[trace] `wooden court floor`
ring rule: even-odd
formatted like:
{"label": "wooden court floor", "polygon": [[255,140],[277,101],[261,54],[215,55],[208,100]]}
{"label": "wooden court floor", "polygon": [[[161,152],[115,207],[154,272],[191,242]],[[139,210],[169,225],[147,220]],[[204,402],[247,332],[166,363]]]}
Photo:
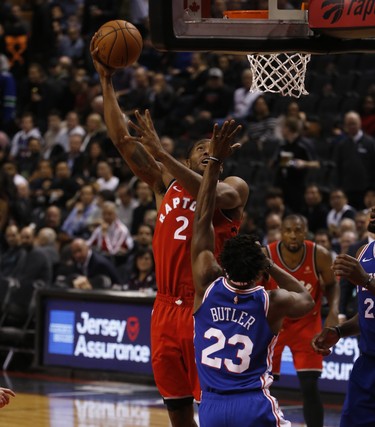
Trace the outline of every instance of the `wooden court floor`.
{"label": "wooden court floor", "polygon": [[[169,423],[167,413],[160,397],[155,387],[151,385],[128,383],[113,381],[92,381],[72,379],[37,373],[8,373],[3,373],[0,382],[2,386],[11,388],[16,392],[16,396],[9,405],[0,410],[0,427],[153,427],[168,427]],[[278,399],[286,418],[291,421],[293,427],[304,427],[301,404],[299,400],[298,393],[284,390],[274,390],[273,393]],[[342,400],[340,396],[322,395],[325,406],[325,427],[338,427]]]}

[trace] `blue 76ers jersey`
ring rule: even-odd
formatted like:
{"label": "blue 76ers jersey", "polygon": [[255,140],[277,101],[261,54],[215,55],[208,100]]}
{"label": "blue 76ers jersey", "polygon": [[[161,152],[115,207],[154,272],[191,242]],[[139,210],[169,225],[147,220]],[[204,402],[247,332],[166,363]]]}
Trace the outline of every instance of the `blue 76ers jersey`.
{"label": "blue 76ers jersey", "polygon": [[194,315],[195,325],[194,336],[195,352],[199,378],[202,391],[221,393],[226,392],[236,392],[250,390],[258,390],[269,387],[273,381],[271,360],[274,346],[278,338],[270,330],[266,316],[268,311],[269,301],[268,295],[262,286],[240,290],[231,286],[224,277],[220,277],[207,288],[201,305]]}
{"label": "blue 76ers jersey", "polygon": [[[360,350],[365,354],[375,357],[375,297],[371,292],[360,286],[357,287],[358,297],[358,310],[360,330],[361,331],[359,345]],[[375,278],[375,242],[371,242],[364,247],[358,258],[364,270]]]}

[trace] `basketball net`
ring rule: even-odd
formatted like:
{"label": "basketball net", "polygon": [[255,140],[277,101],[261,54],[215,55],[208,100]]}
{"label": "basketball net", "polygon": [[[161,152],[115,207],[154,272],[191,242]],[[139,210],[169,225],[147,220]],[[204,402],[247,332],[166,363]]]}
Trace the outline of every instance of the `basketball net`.
{"label": "basketball net", "polygon": [[251,54],[247,55],[253,76],[253,80],[250,92],[261,91],[266,92],[279,93],[283,96],[289,96],[298,98],[302,95],[309,95],[305,88],[305,77],[308,63],[311,58],[311,54],[301,53],[275,53],[273,54]]}

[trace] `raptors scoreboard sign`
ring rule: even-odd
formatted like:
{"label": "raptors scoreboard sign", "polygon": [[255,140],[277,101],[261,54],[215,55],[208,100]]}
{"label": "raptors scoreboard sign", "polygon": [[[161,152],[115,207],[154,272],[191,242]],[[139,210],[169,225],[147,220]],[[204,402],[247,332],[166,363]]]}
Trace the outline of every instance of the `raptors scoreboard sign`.
{"label": "raptors scoreboard sign", "polygon": [[116,302],[113,302],[113,294],[101,295],[101,299],[90,301],[87,292],[74,293],[67,293],[68,298],[64,298],[64,292],[57,297],[52,294],[42,296],[40,304],[44,314],[40,317],[38,332],[41,336],[39,352],[42,359],[40,363],[44,366],[63,366],[87,369],[95,369],[128,372],[132,374],[140,374],[151,375],[150,325],[151,319],[152,301],[146,302],[146,298],[141,299],[142,303],[137,300],[130,298],[125,299],[116,297]]}

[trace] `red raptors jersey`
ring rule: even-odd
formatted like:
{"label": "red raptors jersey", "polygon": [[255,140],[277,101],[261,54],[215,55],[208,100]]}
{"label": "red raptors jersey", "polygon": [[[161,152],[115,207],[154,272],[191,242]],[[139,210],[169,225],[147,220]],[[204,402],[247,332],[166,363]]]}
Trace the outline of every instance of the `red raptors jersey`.
{"label": "red raptors jersey", "polygon": [[[191,265],[191,243],[193,223],[196,201],[178,182],[172,181],[164,197],[158,213],[153,240],[153,249],[155,261],[156,279],[159,293],[172,296],[189,297],[194,296],[194,289]],[[233,221],[226,217],[221,211],[217,210],[214,215],[215,241],[215,254],[218,255],[221,251],[224,241],[237,234],[241,221]]]}
{"label": "red raptors jersey", "polygon": [[[311,311],[302,318],[303,319],[310,319],[308,322],[318,314],[320,318],[321,301],[322,293],[316,266],[316,244],[310,241],[304,241],[305,253],[299,265],[295,268],[291,269],[283,262],[280,250],[280,242],[274,242],[267,246],[267,249],[271,259],[280,267],[284,270],[288,272],[307,288],[315,302],[315,305]],[[266,286],[267,289],[274,289],[278,287],[274,279],[270,278]],[[302,320],[300,319],[293,319],[285,318],[283,325],[284,327],[289,323],[293,323]]]}

